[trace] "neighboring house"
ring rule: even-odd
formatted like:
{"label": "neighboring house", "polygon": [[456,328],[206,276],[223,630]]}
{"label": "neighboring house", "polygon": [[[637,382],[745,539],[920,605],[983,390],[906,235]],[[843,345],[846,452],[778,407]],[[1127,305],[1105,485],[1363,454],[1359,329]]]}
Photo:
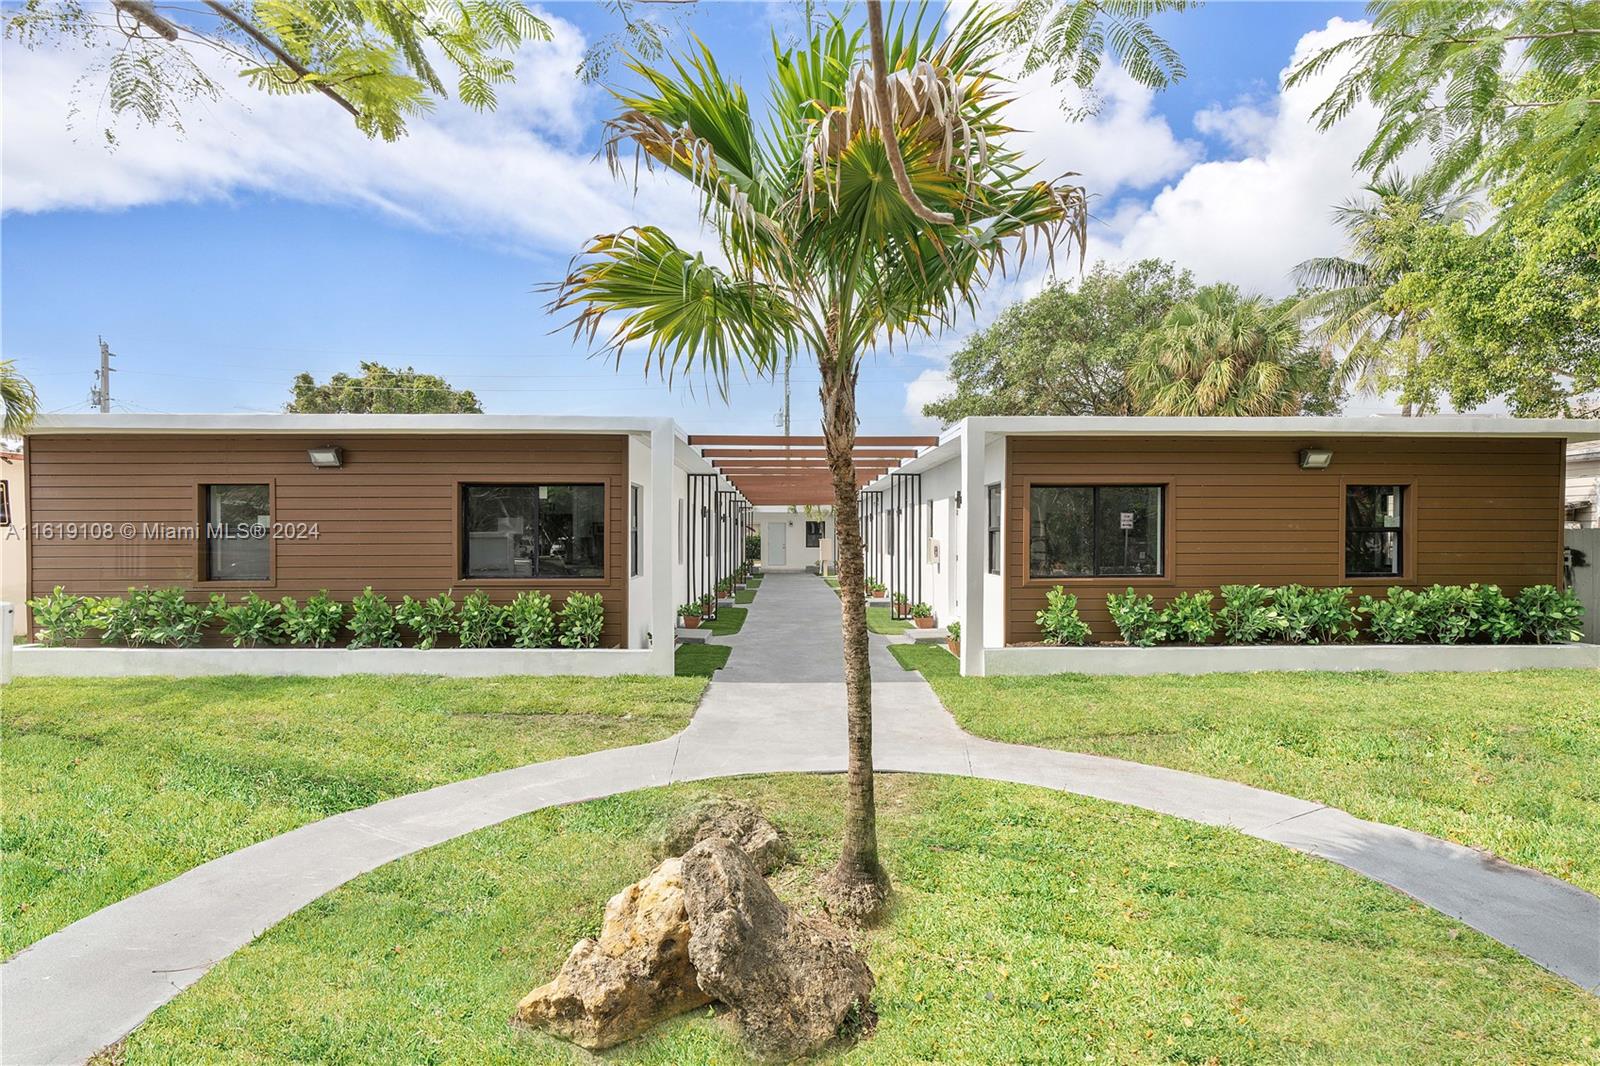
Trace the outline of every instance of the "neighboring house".
{"label": "neighboring house", "polygon": [[1405,419],[1350,417],[1236,418],[989,417],[967,419],[945,431],[938,444],[868,485],[862,494],[863,534],[872,549],[867,566],[897,592],[932,605],[940,622],[962,621],[962,672],[982,674],[985,649],[1039,640],[1035,616],[1056,584],[1078,595],[1081,614],[1101,640],[1116,636],[1105,607],[1107,594],[1133,588],[1162,604],[1183,591],[1218,590],[1222,584],[1303,584],[1378,593],[1393,585],[1495,583],[1512,593],[1531,583],[1563,584],[1563,463],[1568,444],[1600,440],[1600,422],[1453,416]]}
{"label": "neighboring house", "polygon": [[1566,521],[1570,528],[1600,528],[1600,441],[1572,444],[1567,450],[1565,491]]}
{"label": "neighboring house", "polygon": [[772,572],[793,571],[816,567],[821,560],[824,547],[829,548],[828,563],[831,572],[837,555],[837,547],[832,516],[826,508],[806,507],[756,506],[752,512],[754,527],[761,535],[761,562],[764,569]]}
{"label": "neighboring house", "polygon": [[671,674],[676,606],[711,589],[742,557],[744,497],[692,449],[669,419],[462,415],[131,415],[41,416],[28,434],[32,522],[46,534],[34,538],[27,571],[29,597],[60,585],[81,594],[113,595],[133,586],[182,586],[197,597],[216,592],[305,597],[323,590],[346,601],[369,586],[393,600],[483,589],[500,603],[527,589],[549,593],[558,605],[571,592],[601,593],[606,609],[603,647],[657,650],[636,671]]}
{"label": "neighboring house", "polygon": [[18,452],[0,451],[0,601],[12,604],[16,613],[15,617],[19,632],[25,631],[26,615],[23,604],[27,597],[27,550],[26,501],[24,456]]}

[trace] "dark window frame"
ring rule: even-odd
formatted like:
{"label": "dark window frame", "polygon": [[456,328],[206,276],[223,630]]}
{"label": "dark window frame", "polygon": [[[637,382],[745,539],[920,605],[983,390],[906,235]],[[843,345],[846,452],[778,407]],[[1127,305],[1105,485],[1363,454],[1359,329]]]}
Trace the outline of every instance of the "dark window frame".
{"label": "dark window frame", "polygon": [[[270,588],[276,584],[276,555],[277,539],[271,535],[277,512],[275,478],[262,480],[208,480],[195,483],[198,518],[196,541],[196,574],[194,585],[222,588]],[[210,535],[211,493],[214,488],[262,486],[267,489],[268,517],[266,562],[267,570],[265,577],[212,577],[212,539]]]}
{"label": "dark window frame", "polygon": [[9,527],[12,523],[12,517],[10,499],[9,480],[0,480],[0,527]]}
{"label": "dark window frame", "polygon": [[1002,571],[1002,541],[1004,522],[1004,496],[1002,483],[997,482],[986,485],[986,548],[987,552],[986,573],[1000,575]]}
{"label": "dark window frame", "polygon": [[[1411,510],[1414,494],[1413,485],[1402,481],[1383,482],[1359,481],[1346,481],[1341,484],[1342,570],[1345,579],[1356,582],[1401,583],[1410,575],[1412,552],[1408,550],[1407,535],[1413,528]],[[1352,536],[1369,533],[1394,533],[1397,567],[1393,570],[1352,572],[1350,568],[1350,545]],[[1393,526],[1351,526],[1350,521],[1350,496],[1356,490],[1394,490],[1398,495],[1396,511],[1397,524]]]}
{"label": "dark window frame", "polygon": [[644,495],[642,486],[637,484],[629,484],[629,546],[630,556],[629,571],[630,577],[639,577],[643,574],[641,519]]}
{"label": "dark window frame", "polygon": [[[1170,535],[1169,482],[1088,481],[1028,481],[1026,485],[1027,504],[1026,527],[1028,541],[1026,567],[1026,582],[1038,585],[1115,582],[1165,584],[1173,582],[1168,561]],[[1038,575],[1033,572],[1033,496],[1036,489],[1082,489],[1090,491],[1090,540],[1089,549],[1092,573],[1077,575]],[[1100,493],[1106,490],[1151,489],[1156,491],[1158,512],[1153,525],[1156,542],[1154,554],[1158,569],[1152,574],[1128,574],[1102,573],[1100,569],[1100,539],[1099,535]]]}
{"label": "dark window frame", "polygon": [[[814,520],[806,519],[805,524],[805,548],[820,548],[821,541],[826,538],[826,519],[820,520]],[[812,526],[818,527],[814,538]]]}
{"label": "dark window frame", "polygon": [[[604,586],[611,581],[611,552],[613,532],[610,527],[614,485],[613,480],[562,479],[558,477],[545,480],[531,481],[521,479],[481,479],[456,481],[456,561],[457,581],[501,587],[576,586]],[[601,573],[597,576],[534,573],[528,576],[471,576],[467,567],[470,538],[467,517],[467,493],[471,488],[524,488],[532,491],[534,504],[533,525],[538,528],[539,488],[592,487],[602,490],[600,513],[602,521]]]}

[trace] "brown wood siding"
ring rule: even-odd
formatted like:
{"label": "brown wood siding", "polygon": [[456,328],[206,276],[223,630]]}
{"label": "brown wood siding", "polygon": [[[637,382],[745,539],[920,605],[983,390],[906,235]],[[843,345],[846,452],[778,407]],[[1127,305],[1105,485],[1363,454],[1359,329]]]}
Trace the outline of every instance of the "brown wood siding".
{"label": "brown wood siding", "polygon": [[[346,602],[368,585],[397,603],[402,595],[430,596],[449,589],[459,598],[480,587],[504,603],[526,588],[550,593],[557,606],[572,591],[601,592],[606,610],[603,644],[622,647],[627,631],[627,557],[628,438],[624,435],[505,435],[476,436],[310,437],[288,436],[139,435],[39,436],[29,439],[30,524],[131,522],[142,528],[132,539],[69,540],[37,537],[30,539],[30,597],[61,585],[78,594],[111,595],[132,586],[183,586],[197,599],[220,589],[233,597],[251,589],[272,597],[306,597],[323,589]],[[477,482],[586,482],[606,485],[605,569],[603,579],[462,580],[458,544],[459,484]],[[220,483],[266,483],[272,486],[273,523],[316,523],[315,539],[277,539],[272,548],[272,579],[266,583],[204,582],[198,542],[144,537],[145,523],[189,527],[202,522],[199,486]],[[317,470],[307,461],[307,448],[338,443],[344,451],[342,468]]]}
{"label": "brown wood siding", "polygon": [[[1105,596],[1131,586],[1164,604],[1179,593],[1248,583],[1354,587],[1359,595],[1397,585],[1497,583],[1510,594],[1529,584],[1562,583],[1563,442],[1557,440],[1358,438],[1292,440],[1236,438],[1057,438],[1017,436],[1007,438],[1005,641],[1013,644],[1039,639],[1035,617],[1049,588],[1060,583],[1079,597],[1079,610],[1099,641],[1118,639],[1105,608]],[[1158,578],[1031,579],[1028,575],[1028,494],[1032,484],[1161,484],[1166,486],[1165,574]],[[1407,488],[1403,578],[1349,579],[1344,577],[1343,502],[1346,484],[1404,484]],[[1311,446],[1332,448],[1332,465],[1322,472],[1298,468],[1298,451]]]}

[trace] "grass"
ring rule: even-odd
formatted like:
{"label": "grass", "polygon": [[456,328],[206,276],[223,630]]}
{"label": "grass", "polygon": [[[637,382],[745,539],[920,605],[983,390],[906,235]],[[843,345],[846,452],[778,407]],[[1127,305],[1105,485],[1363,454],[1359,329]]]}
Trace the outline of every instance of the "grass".
{"label": "grass", "polygon": [[679,677],[697,677],[710,678],[715,671],[727,665],[732,650],[730,646],[695,643],[686,643],[677,647],[675,661],[675,674]]}
{"label": "grass", "polygon": [[737,604],[749,604],[753,602],[757,591],[753,588],[747,588],[735,591],[734,599]]}
{"label": "grass", "polygon": [[5,855],[0,874],[0,951],[6,956],[83,916],[221,855],[323,817],[409,792],[522,764],[666,737],[686,725],[705,683],[695,678],[275,678],[236,676],[215,678],[17,679],[7,687],[0,729],[0,848]]}
{"label": "grass", "polygon": [[868,629],[873,633],[883,635],[893,635],[907,631],[911,628],[911,623],[903,619],[894,619],[891,610],[888,606],[867,606],[866,611],[866,620]]}
{"label": "grass", "polygon": [[960,725],[977,734],[1006,741],[1107,755],[1230,779],[1343,808],[1353,814],[1438,835],[1556,875],[1595,893],[1600,886],[1600,674],[1584,670],[1462,674],[1226,674],[1197,677],[1112,678],[1066,675],[1032,678],[960,678],[954,658],[938,646],[891,648],[907,667],[922,669]]}
{"label": "grass", "polygon": [[716,618],[702,622],[702,628],[717,636],[729,636],[737,633],[742,629],[748,613],[748,608],[730,606],[718,606]]}
{"label": "grass", "polygon": [[[851,1063],[1011,1062],[1579,1062],[1600,1056],[1600,1001],[1471,930],[1342,868],[1230,832],[1046,790],[971,780],[886,775],[878,781],[880,836],[897,891],[889,921],[862,937],[876,975],[877,1031],[842,1058]],[[126,1063],[590,1063],[598,1060],[544,1035],[514,1033],[506,1023],[518,998],[554,974],[575,939],[596,933],[605,899],[652,867],[646,844],[656,821],[704,792],[704,786],[677,786],[532,814],[390,864],[314,903],[230,958],[131,1035],[123,1047]],[[791,835],[799,860],[774,876],[781,895],[811,909],[814,879],[836,858],[844,782],[838,777],[795,775],[720,782],[717,790],[755,800]],[[607,1062],[669,1064],[742,1062],[729,1031],[708,1008],[673,1021],[605,1056]]]}

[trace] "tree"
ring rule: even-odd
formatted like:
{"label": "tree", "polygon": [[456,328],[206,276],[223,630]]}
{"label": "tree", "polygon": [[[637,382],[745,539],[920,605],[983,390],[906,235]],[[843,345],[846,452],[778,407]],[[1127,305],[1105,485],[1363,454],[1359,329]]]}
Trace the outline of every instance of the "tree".
{"label": "tree", "polygon": [[1436,196],[1452,190],[1487,190],[1519,177],[1530,160],[1543,159],[1540,181],[1528,183],[1513,211],[1539,213],[1549,200],[1580,186],[1600,168],[1600,4],[1570,0],[1374,0],[1367,6],[1373,30],[1308,56],[1286,78],[1291,87],[1316,76],[1330,66],[1348,62],[1349,68],[1314,114],[1320,128],[1327,129],[1367,101],[1381,111],[1378,129],[1357,162],[1367,173],[1384,173],[1414,148],[1428,147],[1433,159],[1421,177],[1423,191]]}
{"label": "tree", "polygon": [[285,407],[286,412],[308,414],[347,413],[483,413],[478,400],[470,390],[458,390],[436,375],[420,373],[409,367],[402,370],[391,369],[376,362],[363,361],[359,378],[337,372],[324,384],[317,384],[309,373],[297,374],[291,386],[292,399]]}
{"label": "tree", "polygon": [[0,427],[0,436],[8,438],[19,438],[26,432],[37,413],[38,401],[36,392],[32,384],[17,371],[13,359],[0,360],[0,402],[3,406],[3,423]]}
{"label": "tree", "polygon": [[1138,407],[1146,415],[1185,416],[1278,416],[1299,414],[1310,409],[1319,413],[1334,405],[1328,385],[1332,370],[1305,344],[1290,301],[1273,303],[1260,296],[1244,297],[1234,285],[1218,284],[1202,288],[1191,298],[1174,306],[1156,329],[1145,338],[1127,376]]}
{"label": "tree", "polygon": [[1423,330],[1428,308],[1417,300],[1400,298],[1394,287],[1417,266],[1417,238],[1422,227],[1472,218],[1472,203],[1460,194],[1431,195],[1416,181],[1388,174],[1368,185],[1364,195],[1335,208],[1335,217],[1345,231],[1349,249],[1345,257],[1321,257],[1304,261],[1296,267],[1296,280],[1307,290],[1296,310],[1331,356],[1340,358],[1337,380],[1342,388],[1354,384],[1370,394],[1400,389],[1403,414],[1426,413],[1437,406],[1431,396],[1417,386],[1416,369],[1427,353]]}
{"label": "tree", "polygon": [[[791,348],[816,360],[821,374],[822,428],[833,482],[839,553],[849,757],[845,831],[841,857],[823,885],[835,911],[866,918],[881,908],[889,887],[877,850],[871,743],[871,688],[853,447],[857,428],[856,385],[862,358],[881,343],[938,331],[975,300],[979,288],[997,270],[1074,240],[1081,247],[1088,214],[1082,189],[1036,180],[1008,142],[995,66],[1011,16],[971,8],[941,36],[902,16],[883,40],[883,66],[893,77],[893,103],[887,117],[876,103],[870,59],[860,33],[833,16],[792,50],[776,46],[768,123],[759,131],[745,92],[725,78],[704,46],[663,69],[634,65],[645,86],[608,125],[607,154],[620,171],[625,148],[693,183],[726,267],[680,247],[661,229],[643,226],[595,237],[555,289],[553,308],[574,311],[574,329],[618,355],[634,343],[646,348],[646,364],[665,374],[704,372],[725,392],[733,367],[771,377]],[[914,192],[931,212],[955,217],[951,224],[926,223],[900,194],[885,151],[885,117]]]}
{"label": "tree", "polygon": [[[214,101],[225,91],[200,61],[207,53],[222,58],[251,88],[273,95],[319,93],[347,112],[365,135],[392,141],[404,134],[406,119],[428,112],[448,91],[438,60],[455,72],[458,98],[478,111],[495,107],[497,86],[514,80],[512,53],[525,41],[550,39],[550,27],[521,0],[419,0],[410,4],[384,0],[251,0],[247,3],[200,0],[192,4],[154,0],[110,0],[109,6],[75,0],[28,0],[7,21],[6,33],[28,47],[75,42],[90,48],[115,47],[111,57],[94,69],[105,74],[104,98],[115,120],[128,113],[150,125],[168,125],[181,132],[183,105],[197,100]],[[107,141],[115,144],[115,131],[106,129]]]}
{"label": "tree", "polygon": [[[1401,400],[1445,394],[1457,409],[1469,409],[1502,396],[1514,414],[1525,417],[1572,415],[1593,410],[1600,399],[1600,177],[1592,176],[1580,194],[1563,196],[1537,217],[1518,213],[1482,234],[1473,234],[1462,222],[1426,224],[1417,228],[1410,251],[1413,267],[1387,291],[1388,302],[1427,309],[1418,326],[1425,348],[1402,391]],[[1514,200],[1526,184],[1538,184],[1540,175],[1532,175],[1523,183],[1508,185],[1499,196]]]}
{"label": "tree", "polygon": [[924,406],[923,413],[948,424],[973,415],[1126,415],[1138,413],[1126,374],[1146,335],[1158,325],[1174,304],[1193,295],[1195,287],[1191,273],[1163,260],[1145,259],[1121,271],[1099,262],[1074,289],[1058,279],[1036,296],[1006,308],[992,325],[974,334],[953,357],[948,370],[956,392]]}

